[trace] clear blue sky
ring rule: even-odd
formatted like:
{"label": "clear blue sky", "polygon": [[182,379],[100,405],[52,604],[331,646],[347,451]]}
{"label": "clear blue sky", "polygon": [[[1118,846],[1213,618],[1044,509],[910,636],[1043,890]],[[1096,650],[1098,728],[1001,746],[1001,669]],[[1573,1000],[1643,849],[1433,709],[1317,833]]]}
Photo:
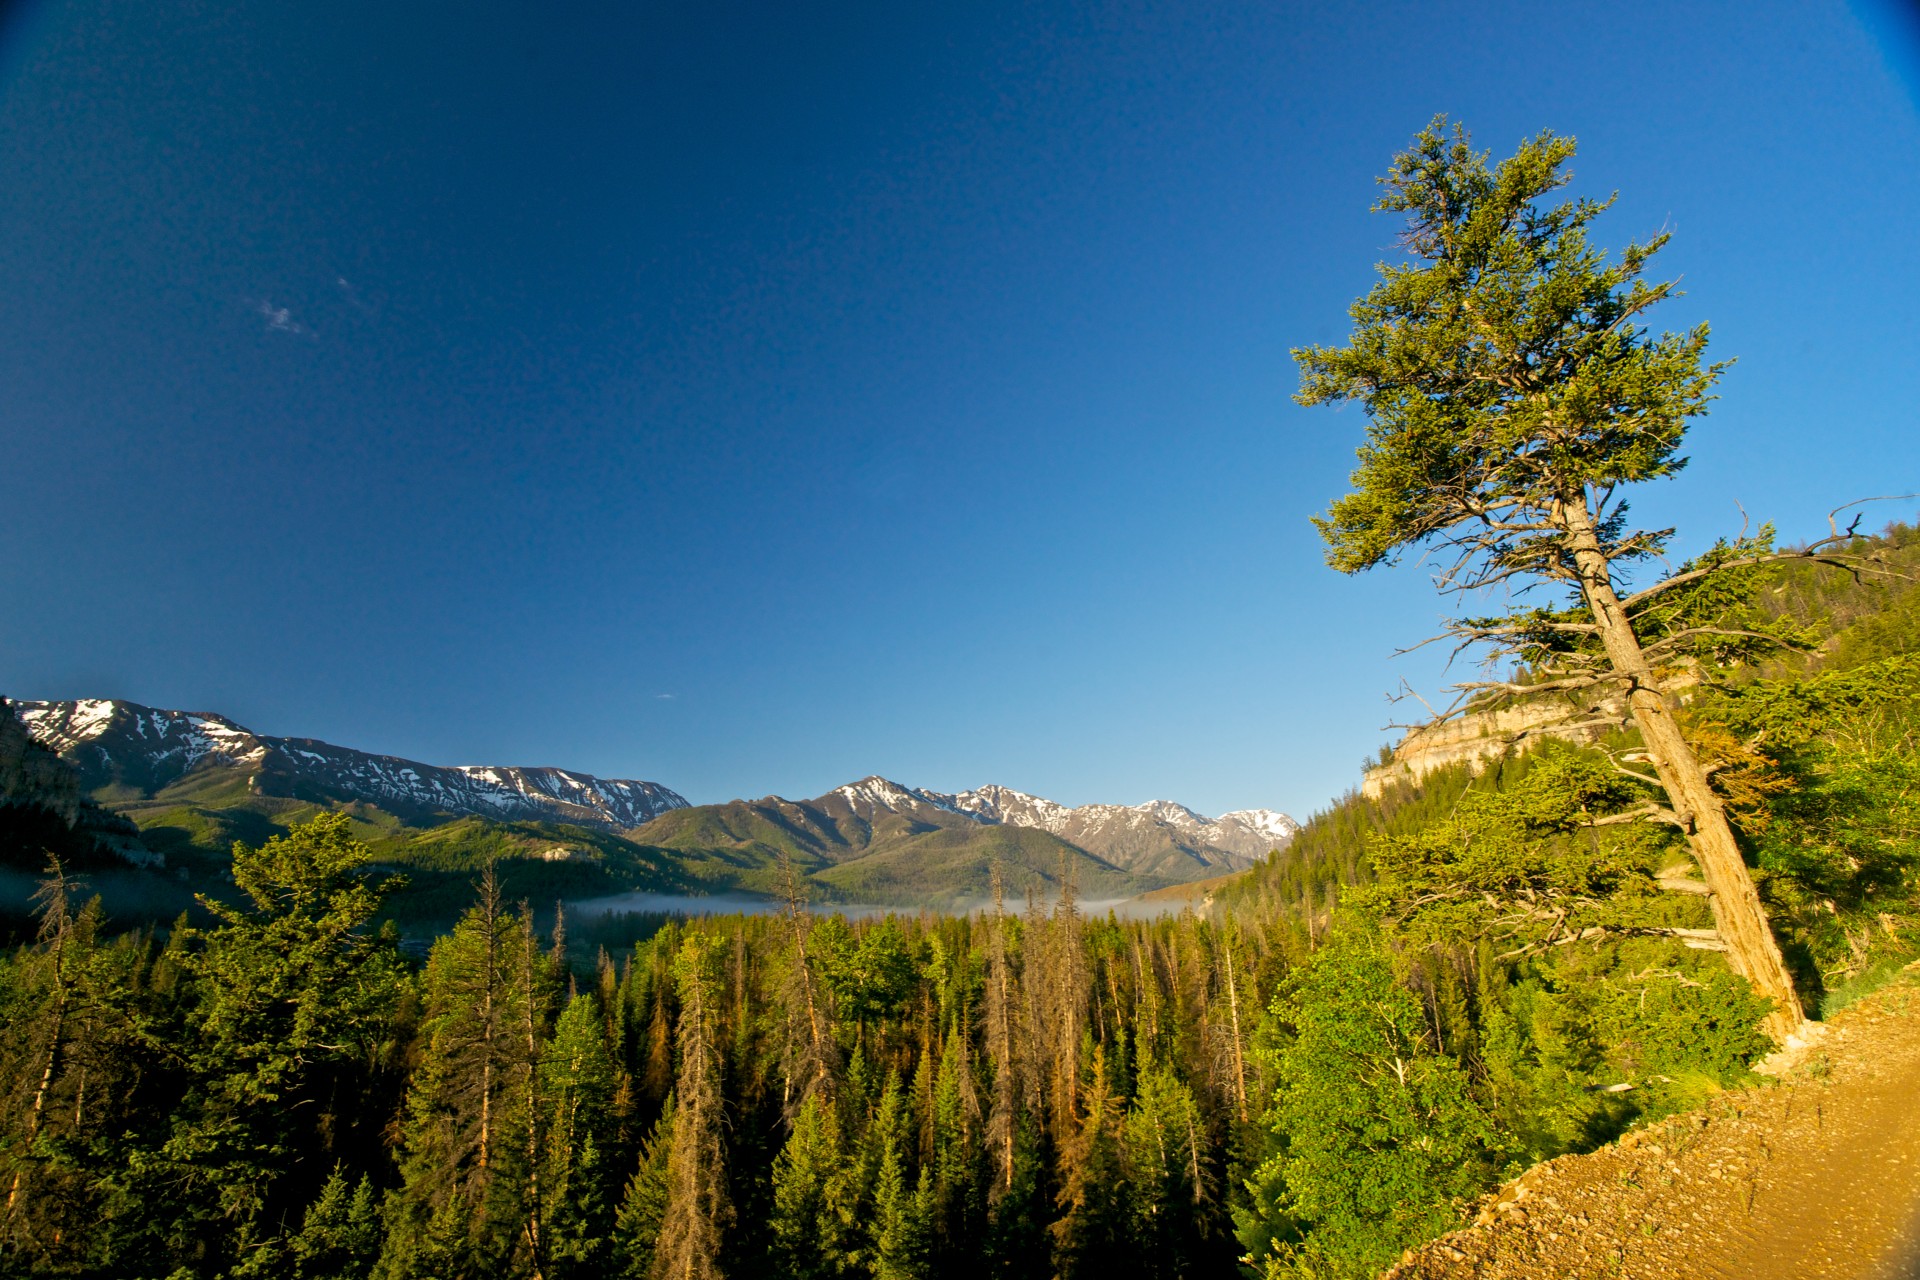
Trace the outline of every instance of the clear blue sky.
{"label": "clear blue sky", "polygon": [[1806,537],[1839,501],[1920,487],[1920,80],[1908,11],[1816,3],[1469,5],[410,3],[117,4],[80,0],[5,9],[0,79],[0,690],[19,697],[120,696],[439,763],[545,763],[662,781],[696,800],[820,792],[869,772],[944,790],[997,781],[1072,803],[1173,798],[1203,810],[1280,806],[1302,817],[1347,787],[1397,711],[1382,698],[1403,676],[1432,691],[1433,663],[1389,656],[1430,629],[1442,608],[1417,569],[1345,579],[1324,568],[1308,518],[1342,490],[1360,418],[1293,406],[1289,345],[1336,340],[1395,228],[1366,209],[1389,158],[1434,112],[1451,112],[1498,154],[1545,126],[1578,136],[1580,188],[1622,191],[1603,241],[1675,231],[1663,266],[1686,283],[1665,324],[1713,323],[1715,354],[1741,360],[1692,442],[1693,468],[1637,504],[1693,547],[1751,512]]}

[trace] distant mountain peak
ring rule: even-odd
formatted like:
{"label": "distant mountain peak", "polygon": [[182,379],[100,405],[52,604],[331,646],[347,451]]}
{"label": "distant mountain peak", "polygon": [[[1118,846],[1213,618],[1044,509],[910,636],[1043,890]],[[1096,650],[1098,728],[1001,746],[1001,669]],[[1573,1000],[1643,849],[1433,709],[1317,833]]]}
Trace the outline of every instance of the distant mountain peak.
{"label": "distant mountain peak", "polygon": [[250,787],[264,793],[406,806],[425,812],[514,820],[549,820],[616,829],[634,828],[668,810],[687,807],[687,800],[656,782],[610,779],[557,768],[480,765],[442,767],[340,747],[319,740],[258,735],[222,715],[159,709],[119,700],[84,699],[69,701],[16,701],[17,714],[37,740],[76,763],[95,786],[116,780],[150,793],[176,782],[195,769],[229,767],[248,773]]}
{"label": "distant mountain peak", "polygon": [[975,820],[979,817],[958,806],[955,796],[907,786],[876,775],[870,776],[835,789],[830,795],[842,798],[856,813],[885,811],[913,817],[916,810],[924,808]]}
{"label": "distant mountain peak", "polygon": [[[474,816],[501,821],[562,821],[628,833],[689,804],[658,782],[612,779],[560,768],[489,765],[436,766],[336,746],[316,739],[262,736],[219,714],[153,708],[115,699],[14,703],[30,734],[75,765],[88,793],[106,789],[151,797],[181,783],[241,784],[250,794],[320,803],[371,803],[407,817]],[[1134,805],[1097,804],[1070,806],[995,783],[949,795],[871,774],[809,802],[765,798],[779,822],[827,823],[855,842],[916,838],[938,828],[1002,839],[984,828],[1007,827],[1039,831],[1094,858],[1118,874],[1167,881],[1191,879],[1245,867],[1291,840],[1299,825],[1282,812],[1260,809],[1240,810],[1211,819],[1169,799]]]}
{"label": "distant mountain peak", "polygon": [[1300,827],[1289,815],[1272,810],[1240,810],[1212,820],[1177,802],[1157,799],[1138,806],[1096,804],[1073,807],[994,783],[953,794],[914,788],[874,775],[835,789],[832,793],[865,818],[883,811],[910,816],[921,806],[985,823],[1041,829],[1098,856],[1131,866],[1143,860],[1179,856],[1203,866],[1239,869],[1289,842]]}
{"label": "distant mountain peak", "polygon": [[[1044,828],[1057,834],[1097,824],[1142,827],[1159,823],[1181,832],[1196,835],[1221,848],[1253,858],[1291,840],[1300,827],[1291,817],[1278,811],[1262,809],[1234,811],[1212,820],[1179,803],[1156,799],[1137,806],[1098,804],[1070,807],[993,783],[952,797],[958,808],[993,821]],[[1269,843],[1256,854],[1243,851],[1249,837]]]}
{"label": "distant mountain peak", "polygon": [[1214,820],[1216,824],[1235,823],[1253,831],[1277,840],[1283,844],[1289,841],[1301,831],[1301,825],[1285,813],[1266,809],[1251,809],[1227,812]]}

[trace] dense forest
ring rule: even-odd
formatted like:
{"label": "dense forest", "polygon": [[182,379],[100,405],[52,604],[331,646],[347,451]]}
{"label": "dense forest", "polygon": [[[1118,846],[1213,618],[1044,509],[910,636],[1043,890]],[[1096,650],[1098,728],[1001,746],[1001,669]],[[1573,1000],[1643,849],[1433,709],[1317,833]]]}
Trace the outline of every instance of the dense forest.
{"label": "dense forest", "polygon": [[[1764,1051],[1763,1005],[1717,954],[1701,897],[1684,891],[1685,845],[1668,827],[1627,820],[1646,792],[1598,748],[1549,743],[1475,774],[1458,767],[1371,801],[1350,795],[1202,914],[1131,920],[1087,915],[1067,893],[964,916],[842,917],[812,912],[798,895],[778,914],[665,921],[631,950],[591,952],[483,875],[462,920],[421,958],[376,918],[390,885],[340,814],[232,853],[232,890],[199,920],[110,932],[80,882],[50,869],[37,892],[37,929],[0,966],[4,1100],[0,1264],[8,1274],[159,1277],[1014,1276],[1369,1275],[1409,1243],[1451,1227],[1472,1198],[1532,1161],[1586,1148],[1741,1081]],[[1920,828],[1920,587],[1793,564],[1753,571],[1736,605],[1803,628],[1815,642],[1695,690],[1683,708],[1690,732],[1731,761],[1718,775],[1807,1004],[1832,1008],[1915,954]],[[1902,526],[1858,545],[1897,569],[1920,563],[1920,534]]]}

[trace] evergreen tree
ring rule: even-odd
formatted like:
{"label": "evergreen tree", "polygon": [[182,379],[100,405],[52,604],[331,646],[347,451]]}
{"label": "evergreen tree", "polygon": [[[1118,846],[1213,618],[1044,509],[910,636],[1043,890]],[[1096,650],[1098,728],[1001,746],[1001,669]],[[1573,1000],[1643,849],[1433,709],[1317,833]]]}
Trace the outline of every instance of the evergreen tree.
{"label": "evergreen tree", "polygon": [[1614,264],[1587,236],[1611,201],[1547,199],[1567,183],[1574,142],[1543,132],[1494,169],[1461,130],[1437,119],[1392,163],[1377,209],[1406,216],[1409,261],[1381,266],[1382,280],[1352,308],[1355,329],[1350,346],[1297,349],[1303,405],[1356,400],[1371,419],[1350,492],[1317,521],[1333,567],[1350,574],[1392,561],[1410,546],[1441,552],[1443,590],[1525,589],[1534,583],[1571,593],[1572,605],[1456,621],[1451,634],[1495,658],[1516,657],[1528,666],[1528,679],[1491,679],[1462,686],[1472,696],[1567,697],[1569,721],[1605,722],[1615,699],[1637,729],[1664,803],[1643,816],[1682,829],[1712,893],[1711,904],[1731,962],[1775,1008],[1770,1026],[1782,1038],[1800,1027],[1801,1007],[1719,796],[1669,702],[1678,682],[1793,639],[1781,628],[1729,625],[1712,608],[1719,582],[1776,558],[1769,535],[1720,547],[1661,581],[1629,593],[1625,574],[1663,549],[1671,531],[1630,529],[1621,489],[1678,472],[1687,422],[1704,413],[1723,365],[1704,365],[1707,328],[1654,337],[1640,323],[1675,287],[1642,278],[1667,236],[1628,246]]}
{"label": "evergreen tree", "polygon": [[4,1227],[9,1253],[28,1243],[42,1155],[38,1149],[49,1118],[54,1088],[66,1065],[76,995],[77,975],[92,944],[98,916],[97,905],[76,914],[72,909],[73,884],[56,858],[35,897],[41,909],[37,945],[23,954],[11,975],[6,1024],[10,1028],[13,1052],[8,1055],[9,1114],[20,1118],[19,1131],[8,1135],[4,1148],[6,1183]]}
{"label": "evergreen tree", "polygon": [[612,1244],[613,1272],[624,1280],[645,1280],[652,1275],[660,1237],[671,1192],[672,1159],[675,1112],[674,1100],[670,1093],[652,1131],[642,1147],[639,1165],[627,1182],[615,1220]]}
{"label": "evergreen tree", "polygon": [[725,1173],[716,980],[712,939],[700,933],[688,935],[675,961],[681,1007],[677,1039],[676,1104],[668,1163],[668,1195],[651,1269],[654,1280],[715,1280],[718,1276],[722,1234],[731,1216]]}
{"label": "evergreen tree", "polygon": [[986,1138],[994,1171],[992,1197],[996,1201],[1011,1190],[1014,1182],[1015,1146],[1019,1123],[1019,1071],[1016,1061],[1016,1021],[1021,1013],[1008,945],[1009,922],[1003,910],[1003,884],[997,861],[992,869],[993,913],[988,932],[988,964],[984,1007],[986,1048],[993,1074],[991,1106],[986,1125]]}
{"label": "evergreen tree", "polygon": [[555,1280],[603,1275],[610,1249],[614,1206],[611,1170],[615,1076],[598,997],[583,993],[572,996],[558,1019],[541,1065],[541,1105],[546,1113],[543,1187],[546,1200],[546,1275]]}
{"label": "evergreen tree", "polygon": [[381,1275],[392,1280],[448,1274],[504,1274],[525,1262],[528,1186],[527,1115],[536,1109],[528,1068],[526,1027],[536,1017],[529,1000],[539,986],[526,976],[541,964],[528,927],[505,912],[491,867],[480,884],[480,900],[430,952],[423,980],[422,1054],[409,1091],[400,1145],[401,1186],[392,1194],[386,1211],[389,1228]]}
{"label": "evergreen tree", "polygon": [[1370,1277],[1407,1244],[1436,1234],[1458,1220],[1458,1204],[1487,1187],[1505,1159],[1497,1137],[1458,1063],[1432,1047],[1419,1001],[1400,983],[1390,955],[1377,939],[1357,930],[1317,953],[1276,997],[1275,1016],[1292,1030],[1290,1041],[1272,1051],[1278,1086],[1269,1120],[1285,1147],[1256,1173],[1254,1193],[1271,1207],[1265,1220],[1243,1224],[1242,1240],[1252,1248],[1268,1247],[1268,1275],[1279,1276],[1295,1261],[1331,1276]]}
{"label": "evergreen tree", "polygon": [[1141,1276],[1174,1278],[1187,1275],[1202,1262],[1197,1234],[1206,1187],[1201,1163],[1205,1158],[1205,1121],[1195,1097],[1167,1064],[1149,1061],[1141,1070],[1138,1089],[1124,1119],[1121,1135],[1126,1177],[1132,1200],[1134,1250]]}
{"label": "evergreen tree", "polygon": [[923,1166],[916,1178],[911,1153],[913,1144],[912,1119],[898,1073],[890,1073],[868,1139],[876,1170],[871,1228],[875,1280],[922,1280],[928,1273],[933,1195],[931,1171]]}
{"label": "evergreen tree", "polygon": [[816,1095],[803,1101],[772,1171],[774,1211],[771,1227],[773,1259],[779,1274],[799,1280],[820,1280],[850,1274],[859,1250],[849,1234],[857,1226],[857,1204],[848,1203],[847,1192],[858,1184],[845,1167],[847,1159],[836,1109]]}
{"label": "evergreen tree", "polygon": [[343,1167],[336,1166],[315,1202],[306,1210],[301,1231],[289,1241],[285,1257],[275,1274],[305,1280],[363,1280],[370,1275],[381,1250],[381,1227],[377,1198],[370,1178],[363,1175],[350,1189]]}
{"label": "evergreen tree", "polygon": [[342,814],[322,814],[257,848],[235,845],[231,874],[248,903],[237,907],[202,898],[219,923],[188,941],[200,944],[183,955],[197,997],[189,1019],[190,1091],[152,1170],[194,1189],[189,1200],[204,1215],[197,1228],[199,1243],[238,1258],[275,1240],[280,1219],[322,1186],[325,1177],[312,1166],[311,1132],[338,1133],[359,1121],[340,1101],[363,1088],[388,1036],[403,972],[393,942],[366,931],[384,892],[360,872],[371,857]]}
{"label": "evergreen tree", "polygon": [[967,1038],[957,1025],[949,1032],[941,1052],[932,1092],[932,1139],[927,1161],[934,1182],[934,1271],[945,1274],[967,1274],[977,1270],[981,1262],[980,1243],[985,1226],[989,1186],[996,1182],[990,1160],[979,1142],[981,1114]]}
{"label": "evergreen tree", "polygon": [[1084,1097],[1084,1111],[1072,1133],[1064,1136],[1059,1154],[1061,1184],[1057,1199],[1060,1215],[1053,1224],[1056,1268],[1067,1279],[1125,1274],[1139,1261],[1133,1252],[1131,1190],[1122,1162],[1119,1132],[1123,1100],[1112,1093],[1102,1051],[1094,1050],[1093,1067]]}

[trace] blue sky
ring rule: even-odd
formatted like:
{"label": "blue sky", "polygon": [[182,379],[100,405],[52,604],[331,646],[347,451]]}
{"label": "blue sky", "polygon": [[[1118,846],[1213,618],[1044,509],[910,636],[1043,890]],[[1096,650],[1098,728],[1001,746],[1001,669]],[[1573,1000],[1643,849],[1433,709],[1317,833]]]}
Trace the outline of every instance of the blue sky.
{"label": "blue sky", "polygon": [[1431,630],[1442,609],[1416,568],[1346,579],[1324,568],[1308,518],[1340,492],[1362,424],[1356,413],[1294,407],[1289,346],[1336,340],[1395,228],[1366,209],[1389,158],[1434,112],[1450,112],[1500,155],[1542,127],[1577,136],[1579,189],[1622,193],[1601,241],[1675,232],[1662,266],[1685,281],[1664,325],[1713,324],[1715,355],[1739,358],[1681,476],[1636,503],[1693,548],[1752,513],[1808,537],[1840,501],[1920,488],[1920,118],[1911,12],[1834,4],[1378,5],[374,3],[117,5],[95,1],[14,6],[0,34],[0,690],[19,697],[120,696],[439,763],[548,763],[661,781],[695,799],[814,794],[869,772],[947,790],[996,781],[1073,803],[1174,798],[1207,812],[1271,805],[1303,816],[1347,788],[1399,709],[1383,698],[1403,677],[1430,693],[1443,681],[1429,656],[1390,657]]}

